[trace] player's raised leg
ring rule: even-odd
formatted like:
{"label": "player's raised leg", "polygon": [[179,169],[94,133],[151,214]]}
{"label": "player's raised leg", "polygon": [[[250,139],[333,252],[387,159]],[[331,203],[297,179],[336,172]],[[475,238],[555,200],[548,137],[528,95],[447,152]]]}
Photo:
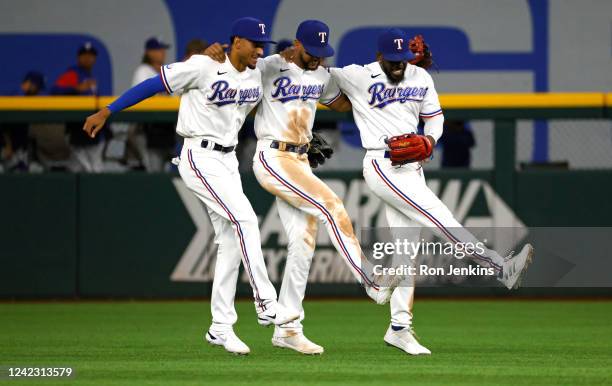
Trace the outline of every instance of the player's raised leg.
{"label": "player's raised leg", "polygon": [[278,299],[279,305],[292,314],[298,313],[301,317],[296,320],[276,327],[272,341],[273,345],[278,347],[289,348],[304,354],[323,354],[324,348],[310,341],[304,334],[302,322],[305,316],[302,304],[305,294],[309,272],[315,248],[315,243],[318,226],[318,218],[292,206],[282,199],[277,197],[276,202],[280,218],[288,238],[287,256],[282,284]]}
{"label": "player's raised leg", "polygon": [[324,224],[332,242],[357,280],[364,285],[369,296],[379,304],[384,304],[389,301],[392,291],[402,279],[401,277],[374,277],[362,270],[362,259],[365,259],[353,230],[352,224],[342,202],[330,188],[312,173],[306,155],[269,149],[269,141],[259,141],[257,150],[255,155],[253,169],[260,184],[271,193],[284,200],[292,206],[314,216]]}
{"label": "player's raised leg", "polygon": [[[475,244],[480,242],[455,219],[450,211],[442,202],[427,186],[419,163],[411,163],[398,167],[392,166],[387,158],[367,155],[364,159],[364,177],[369,187],[382,199],[387,203],[422,225],[430,228],[440,236],[445,238],[452,242],[471,243]],[[498,280],[510,289],[519,287],[521,279],[533,257],[533,248],[527,243],[519,254],[505,258],[499,255],[496,251],[486,248],[482,254],[476,253],[470,257],[480,265],[494,269],[498,276]]]}
{"label": "player's raised leg", "polygon": [[[414,355],[431,354],[430,350],[420,344],[417,339],[412,324],[413,316],[412,309],[414,301],[414,282],[411,280],[407,280],[394,290],[390,302],[391,321],[383,339],[387,344],[398,348],[409,354]],[[421,234],[421,225],[417,223],[390,205],[385,204],[385,212],[388,224],[390,228],[391,234],[395,239],[407,240],[409,242],[418,242]]]}

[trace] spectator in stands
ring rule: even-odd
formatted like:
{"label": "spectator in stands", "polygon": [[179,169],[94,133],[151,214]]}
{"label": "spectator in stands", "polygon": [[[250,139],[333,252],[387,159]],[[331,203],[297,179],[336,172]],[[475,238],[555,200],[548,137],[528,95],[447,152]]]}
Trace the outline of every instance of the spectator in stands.
{"label": "spectator in stands", "polygon": [[208,44],[205,40],[199,39],[191,39],[193,40],[189,41],[186,47],[184,56],[183,61],[188,60],[192,55],[197,54],[203,54],[205,50],[208,46]]}
{"label": "spectator in stands", "polygon": [[[2,169],[8,171],[28,171],[29,165],[28,147],[29,141],[28,137],[29,123],[2,123],[0,126],[0,158]],[[16,96],[35,96],[40,94],[45,88],[45,80],[44,75],[36,71],[30,71],[25,76],[18,89],[15,93]]]}
{"label": "spectator in stands", "polygon": [[469,126],[465,121],[453,120],[447,120],[444,124],[444,131],[442,136],[439,141],[443,148],[442,157],[442,167],[458,167],[469,168],[471,161],[470,149],[475,146],[475,140],[472,132]]}
{"label": "spectator in stands", "polygon": [[16,95],[27,96],[33,96],[40,95],[45,88],[46,83],[45,78],[43,74],[37,71],[29,71],[25,76]]}
{"label": "spectator in stands", "polygon": [[[86,42],[78,49],[77,56],[77,64],[68,68],[56,81],[51,91],[52,95],[97,95],[97,82],[92,72],[94,66],[97,58],[97,51],[91,42]],[[101,172],[103,167],[102,158],[105,139],[105,134],[93,139],[86,135],[82,129],[82,121],[65,123],[72,149],[70,168],[72,171]]]}
{"label": "spectator in stands", "polygon": [[135,85],[154,76],[158,76],[161,70],[160,67],[165,63],[166,59],[167,49],[170,48],[170,44],[164,43],[159,37],[153,37],[146,40],[144,48],[145,50],[140,64],[136,70],[133,77],[132,84]]}
{"label": "spectator in stands", "polygon": [[68,68],[64,73],[62,73],[56,81],[51,91],[53,95],[95,95],[97,92],[97,83],[92,73],[92,70],[96,62],[97,56],[97,51],[91,42],[87,42],[78,49],[77,58],[77,64]]}

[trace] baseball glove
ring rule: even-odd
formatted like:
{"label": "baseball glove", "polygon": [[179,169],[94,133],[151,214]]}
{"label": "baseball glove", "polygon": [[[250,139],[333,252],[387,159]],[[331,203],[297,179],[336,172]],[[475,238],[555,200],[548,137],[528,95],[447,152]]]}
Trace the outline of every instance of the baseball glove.
{"label": "baseball glove", "polygon": [[307,153],[308,158],[311,168],[315,168],[319,165],[325,163],[325,160],[331,158],[333,150],[329,144],[325,140],[322,136],[317,133],[313,133],[313,137],[310,143],[309,149]]}
{"label": "baseball glove", "polygon": [[414,54],[414,58],[408,63],[427,69],[433,65],[433,57],[428,45],[425,42],[422,35],[417,35],[409,40],[409,47],[410,51]]}
{"label": "baseball glove", "polygon": [[390,149],[389,152],[391,162],[393,166],[403,165],[407,163],[420,161],[430,157],[432,153],[433,149],[432,145],[429,139],[425,136],[414,134],[403,134],[405,135],[395,136],[385,141]]}

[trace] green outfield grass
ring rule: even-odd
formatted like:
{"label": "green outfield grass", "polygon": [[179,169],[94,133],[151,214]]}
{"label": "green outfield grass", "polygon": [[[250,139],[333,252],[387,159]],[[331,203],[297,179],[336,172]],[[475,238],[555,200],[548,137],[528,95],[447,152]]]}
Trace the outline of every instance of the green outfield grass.
{"label": "green outfield grass", "polygon": [[209,302],[135,302],[0,304],[0,365],[71,366],[77,370],[76,379],[59,381],[43,380],[0,381],[7,384],[160,385],[194,384],[213,385],[533,385],[603,385],[612,383],[612,302],[568,301],[453,301],[417,300],[415,326],[422,343],[432,350],[433,356],[412,357],[385,345],[382,339],[388,323],[388,308],[363,301],[307,301],[305,331],[311,339],[325,347],[325,355],[312,357],[272,347],[270,341],[272,330],[257,326],[252,304],[244,301],[237,304],[240,319],[236,327],[237,334],[252,348],[248,357],[238,357],[205,343],[201,336],[210,323]]}

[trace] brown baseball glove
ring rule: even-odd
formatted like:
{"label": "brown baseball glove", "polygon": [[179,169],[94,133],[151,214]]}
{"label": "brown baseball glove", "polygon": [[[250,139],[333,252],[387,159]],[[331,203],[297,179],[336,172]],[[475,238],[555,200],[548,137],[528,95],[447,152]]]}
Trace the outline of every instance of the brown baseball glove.
{"label": "brown baseball glove", "polygon": [[406,134],[390,138],[385,141],[389,148],[390,159],[393,166],[403,165],[407,163],[420,161],[430,157],[432,153],[433,149],[431,142],[426,136],[415,134]]}
{"label": "brown baseball glove", "polygon": [[430,68],[433,64],[433,57],[428,45],[426,44],[422,35],[417,35],[409,40],[409,48],[414,55],[413,59],[409,61],[409,63],[426,69]]}

